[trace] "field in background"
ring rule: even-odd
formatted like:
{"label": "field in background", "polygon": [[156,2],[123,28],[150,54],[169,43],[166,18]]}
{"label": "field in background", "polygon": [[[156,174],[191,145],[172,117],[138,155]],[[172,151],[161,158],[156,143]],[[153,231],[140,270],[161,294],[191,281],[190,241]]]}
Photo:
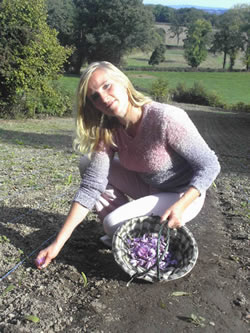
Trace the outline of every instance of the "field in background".
{"label": "field in background", "polygon": [[[209,91],[217,92],[215,93],[221,97],[222,101],[228,104],[234,104],[239,102],[243,102],[250,105],[250,73],[244,72],[241,73],[237,72],[178,72],[134,71],[127,71],[126,73],[136,87],[140,90],[140,89],[149,93],[152,84],[157,78],[161,78],[167,80],[170,88],[175,88],[178,83],[185,83],[188,87],[192,86],[195,81],[201,82],[202,85]],[[74,97],[79,80],[79,76],[64,76],[60,82],[66,90],[68,90]]]}
{"label": "field in background", "polygon": [[[124,70],[134,84],[137,88],[149,93],[152,83],[158,78],[166,79],[169,83],[169,88],[175,88],[178,83],[185,83],[188,88],[196,81],[200,82],[209,92],[212,91],[219,95],[224,103],[233,104],[240,102],[250,104],[250,72],[219,72],[215,70],[222,70],[223,59],[223,55],[209,53],[206,60],[201,64],[200,68],[207,69],[211,71],[201,72],[184,71],[187,68],[191,69],[187,64],[183,55],[183,48],[177,47],[177,42],[176,38],[170,38],[169,32],[165,43],[174,47],[167,49],[165,54],[166,60],[162,63],[154,68],[148,64],[152,52],[146,53],[140,52],[136,50],[125,58],[125,63]],[[68,90],[74,97],[79,80],[79,76],[64,76],[60,82],[66,90]],[[244,70],[244,66],[242,62],[242,55],[238,54],[234,69],[240,70]],[[183,45],[184,34],[182,34],[179,46]],[[135,67],[134,71],[125,71],[130,67]],[[159,25],[167,30],[169,29],[168,25]],[[143,67],[148,68],[148,71],[139,71]],[[167,71],[173,69],[174,67],[177,71]],[[157,71],[158,67],[162,71]],[[228,68],[229,63],[226,64]]]}
{"label": "field in background", "polygon": [[[155,67],[166,68],[187,68],[188,66],[186,61],[183,55],[184,52],[182,48],[173,48],[171,49],[167,49],[165,55],[166,60],[157,66]],[[151,52],[147,53],[137,52],[139,51],[135,52],[129,55],[125,60],[127,66],[131,66],[146,67],[152,68],[152,66],[148,64],[151,54]],[[208,69],[218,70],[222,70],[223,62],[223,54],[218,54],[214,55],[213,53],[209,53],[206,60],[202,62],[199,68]],[[239,54],[236,60],[235,64],[234,69],[239,70],[244,70],[245,68],[242,62],[243,55]],[[228,62],[226,68],[228,68],[229,64],[229,57]]]}
{"label": "field in background", "polygon": [[196,82],[200,82],[208,91],[212,91],[221,97],[222,101],[229,104],[234,104],[239,102],[243,102],[250,105],[250,73],[241,73],[233,72],[235,73],[225,72],[226,73],[210,72],[206,73],[202,72],[156,72],[130,71],[126,73],[135,86],[147,91],[149,91],[153,81],[159,78],[161,78],[168,81],[170,88],[175,88],[178,83],[184,83],[187,87],[191,87]]}

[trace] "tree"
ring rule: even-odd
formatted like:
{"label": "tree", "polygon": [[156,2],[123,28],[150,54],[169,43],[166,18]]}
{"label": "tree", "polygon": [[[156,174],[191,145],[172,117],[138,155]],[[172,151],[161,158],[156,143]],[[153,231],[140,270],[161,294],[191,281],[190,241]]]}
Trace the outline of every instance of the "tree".
{"label": "tree", "polygon": [[144,6],[141,0],[75,0],[78,13],[78,18],[77,41],[76,45],[77,49],[77,70],[79,70],[85,60],[89,62],[100,60],[106,60],[118,65],[120,64],[124,55],[133,48],[145,49],[148,45],[155,47],[156,33],[154,27],[154,21],[152,13]]}
{"label": "tree", "polygon": [[176,16],[178,16],[178,20],[180,23],[181,21],[183,26],[187,26],[193,23],[199,19],[204,19],[204,12],[205,11],[194,8],[181,8],[175,12]]}
{"label": "tree", "polygon": [[166,49],[165,45],[161,44],[160,45],[156,47],[154,51],[153,51],[148,63],[151,65],[157,65],[164,61],[165,61],[165,53]]}
{"label": "tree", "polygon": [[170,23],[171,21],[172,16],[175,11],[173,8],[161,5],[154,5],[156,6],[149,5],[149,7],[152,11],[155,17],[155,21],[158,22]]}
{"label": "tree", "polygon": [[162,28],[157,28],[156,31],[159,36],[159,38],[161,42],[161,43],[165,43],[166,37],[166,31]]}
{"label": "tree", "polygon": [[183,21],[181,16],[175,13],[172,17],[170,28],[171,29],[169,29],[172,34],[170,37],[171,38],[173,38],[177,37],[177,45],[179,45],[180,38],[181,34],[185,31],[185,27],[183,25]]}
{"label": "tree", "polygon": [[188,27],[186,40],[185,38],[184,43],[184,56],[188,63],[191,67],[196,68],[201,64],[201,62],[205,60],[207,56],[207,47],[210,40],[210,33],[212,29],[210,22],[202,19],[199,19],[193,23]]}
{"label": "tree", "polygon": [[240,31],[242,32],[243,42],[243,50],[244,54],[243,58],[243,62],[246,67],[247,72],[250,68],[250,5],[242,4],[243,5],[238,5],[233,8],[233,9],[240,17],[241,24],[240,25]]}
{"label": "tree", "polygon": [[74,45],[75,39],[74,32],[75,32],[77,12],[76,7],[73,0],[47,0],[48,15],[47,20],[48,25],[52,28],[56,29],[58,33],[57,37],[60,42],[60,44],[64,46],[69,45]]}
{"label": "tree", "polygon": [[42,112],[49,110],[56,113],[56,111],[63,113],[65,111],[64,102],[62,98],[55,90],[52,85],[52,81],[58,78],[63,65],[71,51],[60,46],[56,37],[57,35],[56,31],[50,29],[46,22],[46,13],[45,0],[3,0],[0,4],[0,107],[0,111],[2,115],[6,112],[7,107],[13,111],[18,112],[25,112],[32,116],[37,112]]}
{"label": "tree", "polygon": [[240,28],[241,24],[241,19],[239,15],[237,15],[236,11],[230,10],[221,16],[219,23],[218,30],[215,34],[213,44],[211,50],[214,52],[223,52],[223,69],[225,69],[226,61],[228,54],[230,58],[230,70],[232,70],[234,65],[237,54],[240,49],[243,49],[244,41],[242,32]]}

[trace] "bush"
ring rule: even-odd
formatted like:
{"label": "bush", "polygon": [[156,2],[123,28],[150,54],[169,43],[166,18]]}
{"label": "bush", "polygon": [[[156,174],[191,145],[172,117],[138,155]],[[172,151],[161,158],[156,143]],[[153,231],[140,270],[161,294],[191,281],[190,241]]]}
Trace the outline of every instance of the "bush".
{"label": "bush", "polygon": [[72,52],[71,48],[65,48],[60,45],[57,39],[57,32],[49,27],[46,22],[47,17],[46,8],[46,0],[17,0],[13,1],[3,0],[0,3],[0,117],[32,117],[38,114],[44,113],[62,115],[68,102],[63,97],[59,91],[55,90],[52,82],[59,79],[65,62]]}
{"label": "bush", "polygon": [[240,102],[232,106],[232,111],[243,112],[249,112],[250,114],[250,104],[245,104],[242,102]]}
{"label": "bush", "polygon": [[72,112],[72,96],[70,96],[68,92],[63,90],[56,82],[52,82],[51,86],[47,86],[47,89],[41,92],[35,90],[23,91],[22,93],[16,94],[14,98],[13,97],[10,103],[6,101],[0,103],[0,118],[33,118],[43,116],[60,116],[70,115]]}
{"label": "bush", "polygon": [[169,85],[167,81],[162,79],[156,79],[158,80],[154,81],[152,85],[150,90],[150,94],[155,101],[162,102],[166,102],[169,100],[170,94]]}
{"label": "bush", "polygon": [[166,48],[165,45],[161,44],[160,45],[156,47],[151,56],[148,62],[149,65],[159,65],[160,63],[165,61],[165,52]]}
{"label": "bush", "polygon": [[172,91],[172,100],[176,102],[183,103],[202,105],[214,107],[222,107],[226,106],[222,102],[219,96],[212,92],[207,92],[204,87],[198,82],[194,82],[194,84],[191,88],[187,88],[185,84],[181,83],[178,84],[176,88]]}

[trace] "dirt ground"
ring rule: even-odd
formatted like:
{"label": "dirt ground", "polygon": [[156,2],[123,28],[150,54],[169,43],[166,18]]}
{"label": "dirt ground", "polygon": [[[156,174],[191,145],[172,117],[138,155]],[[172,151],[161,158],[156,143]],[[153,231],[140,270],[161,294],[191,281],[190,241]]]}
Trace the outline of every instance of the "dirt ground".
{"label": "dirt ground", "polygon": [[[199,248],[199,257],[194,269],[187,275],[179,280],[151,284],[140,280],[134,281],[127,287],[129,277],[115,262],[111,250],[100,243],[99,239],[103,234],[102,227],[94,212],[79,226],[54,262],[44,271],[37,270],[33,262],[39,247],[57,232],[63,222],[79,182],[79,177],[77,168],[79,156],[73,152],[71,147],[73,123],[73,119],[53,119],[25,121],[0,121],[0,151],[1,155],[0,194],[0,293],[0,332],[50,333],[57,332],[125,333],[196,332],[244,333],[249,332],[250,315],[249,292],[249,241],[250,171],[249,167],[250,153],[250,115],[218,111],[210,108],[182,105],[187,111],[208,143],[217,152],[222,168],[221,173],[213,186],[209,189],[203,210],[188,226],[193,233]],[[186,292],[185,296],[175,296],[175,291]],[[15,269],[5,277],[6,273],[13,268]],[[87,278],[83,278],[82,271]]]}

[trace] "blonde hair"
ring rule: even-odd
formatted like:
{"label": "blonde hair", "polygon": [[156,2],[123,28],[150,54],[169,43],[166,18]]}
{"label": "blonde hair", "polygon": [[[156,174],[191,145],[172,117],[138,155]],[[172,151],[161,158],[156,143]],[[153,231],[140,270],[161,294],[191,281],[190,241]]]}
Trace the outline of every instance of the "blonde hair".
{"label": "blonde hair", "polygon": [[104,69],[110,76],[110,77],[127,89],[129,104],[135,107],[140,107],[152,100],[150,98],[145,96],[134,88],[131,82],[125,74],[112,64],[103,60],[102,62],[95,62],[89,65],[83,72],[81,76],[77,91],[76,120],[76,138],[74,141],[74,148],[83,153],[90,153],[96,150],[99,142],[103,141],[104,145],[115,145],[113,138],[113,129],[120,125],[117,119],[113,117],[109,117],[105,115],[100,111],[95,108],[87,96],[88,84],[92,74],[98,69]]}

